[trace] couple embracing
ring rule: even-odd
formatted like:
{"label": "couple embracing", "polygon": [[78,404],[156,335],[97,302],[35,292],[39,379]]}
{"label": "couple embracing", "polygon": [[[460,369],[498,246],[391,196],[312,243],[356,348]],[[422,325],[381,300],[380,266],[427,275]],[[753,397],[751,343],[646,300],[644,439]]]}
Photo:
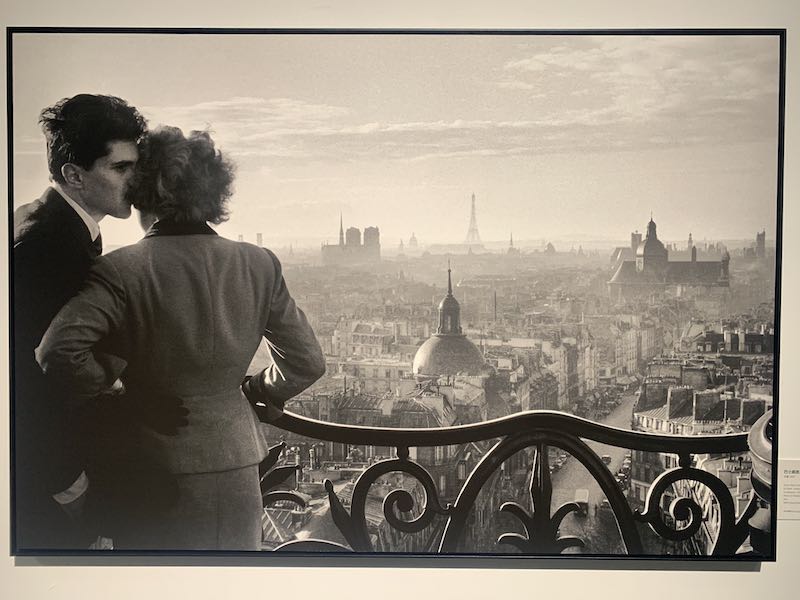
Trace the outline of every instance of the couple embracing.
{"label": "couple embracing", "polygon": [[[18,552],[60,549],[84,549],[108,536],[118,550],[257,550],[260,546],[262,504],[257,467],[267,449],[258,416],[268,420],[280,416],[284,402],[310,385],[324,373],[324,359],[314,332],[288,292],[277,256],[264,248],[219,237],[210,225],[226,220],[234,171],[207,133],[164,127],[150,132],[138,111],[117,97],[81,94],[43,110],[40,121],[46,137],[51,185],[41,199],[16,210],[13,258],[14,314],[14,395],[15,547]],[[107,215],[126,219],[134,205],[145,233],[139,242],[101,256],[99,221]],[[262,338],[266,338],[274,362],[248,380],[245,373]]]}

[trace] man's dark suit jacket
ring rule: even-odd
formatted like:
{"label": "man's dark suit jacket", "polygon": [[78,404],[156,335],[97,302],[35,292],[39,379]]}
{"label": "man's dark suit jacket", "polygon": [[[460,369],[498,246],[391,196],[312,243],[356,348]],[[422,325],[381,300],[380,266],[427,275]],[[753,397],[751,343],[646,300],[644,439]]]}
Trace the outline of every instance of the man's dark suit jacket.
{"label": "man's dark suit jacket", "polygon": [[75,547],[75,532],[51,495],[71,487],[84,468],[80,444],[79,428],[71,401],[61,387],[46,379],[35,359],[34,352],[51,321],[64,304],[78,292],[85,280],[96,253],[87,226],[56,190],[49,188],[40,199],[17,210],[14,236],[13,263],[14,430],[15,506],[16,517],[15,546],[20,549]]}

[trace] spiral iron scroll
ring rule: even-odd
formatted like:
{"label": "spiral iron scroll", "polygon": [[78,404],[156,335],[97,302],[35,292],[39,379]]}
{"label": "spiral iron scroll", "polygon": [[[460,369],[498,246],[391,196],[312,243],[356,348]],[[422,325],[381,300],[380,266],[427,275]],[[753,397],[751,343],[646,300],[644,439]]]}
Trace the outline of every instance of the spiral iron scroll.
{"label": "spiral iron scroll", "polygon": [[672,485],[679,481],[694,481],[707,487],[716,498],[720,509],[720,523],[718,535],[711,552],[711,556],[733,556],[748,536],[747,522],[757,507],[753,497],[737,522],[734,501],[726,485],[719,479],[707,471],[687,466],[682,466],[662,473],[653,482],[649,490],[643,512],[636,511],[635,518],[648,524],[659,536],[672,541],[684,541],[689,539],[699,531],[703,521],[702,507],[693,499],[688,497],[676,498],[670,505],[668,513],[676,521],[687,521],[687,524],[679,529],[671,528],[665,521],[660,507],[662,498]]}
{"label": "spiral iron scroll", "polygon": [[407,490],[395,489],[384,498],[383,511],[387,523],[392,527],[406,533],[416,533],[426,528],[436,515],[448,515],[452,507],[441,505],[435,485],[429,473],[419,464],[409,460],[407,449],[401,449],[398,453],[398,458],[376,462],[363,472],[357,480],[352,495],[350,513],[346,511],[334,491],[330,480],[325,482],[334,521],[353,550],[360,552],[373,552],[374,549],[370,540],[366,518],[366,505],[370,487],[381,477],[390,473],[403,473],[411,476],[421,484],[425,495],[425,503],[421,513],[416,518],[407,521],[398,517],[396,511],[409,512],[414,508],[415,500]]}

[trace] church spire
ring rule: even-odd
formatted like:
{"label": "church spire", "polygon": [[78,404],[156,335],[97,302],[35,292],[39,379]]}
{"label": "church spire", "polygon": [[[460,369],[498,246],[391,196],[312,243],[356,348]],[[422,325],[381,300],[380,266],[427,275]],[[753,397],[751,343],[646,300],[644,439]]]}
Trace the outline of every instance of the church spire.
{"label": "church spire", "polygon": [[339,246],[344,246],[344,238],[343,223],[342,214],[340,211],[340,223],[339,242]]}
{"label": "church spire", "polygon": [[650,220],[648,224],[646,238],[657,239],[656,228],[657,230],[656,224],[652,217],[652,210]]}
{"label": "church spire", "polygon": [[453,296],[452,292],[451,273],[451,268],[450,261],[448,258],[448,290],[447,295],[449,296]]}
{"label": "church spire", "polygon": [[439,322],[436,335],[463,335],[460,323],[460,305],[453,295],[452,290],[452,283],[450,263],[448,259],[448,283],[447,294],[442,300],[439,305]]}

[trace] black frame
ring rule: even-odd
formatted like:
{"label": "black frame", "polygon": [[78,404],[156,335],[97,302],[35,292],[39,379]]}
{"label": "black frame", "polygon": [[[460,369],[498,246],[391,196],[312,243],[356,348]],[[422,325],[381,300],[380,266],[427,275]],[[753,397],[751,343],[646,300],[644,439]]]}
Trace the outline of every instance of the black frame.
{"label": "black frame", "polygon": [[[327,29],[305,28],[209,28],[141,27],[36,27],[13,26],[6,28],[6,80],[7,88],[8,216],[9,330],[9,364],[11,398],[14,394],[13,343],[13,299],[14,269],[12,249],[13,233],[14,163],[13,146],[13,41],[15,35],[32,34],[151,34],[175,35],[206,34],[243,35],[376,35],[458,35],[528,36],[535,35],[596,36],[778,36],[779,42],[778,139],[777,151],[775,318],[775,343],[773,385],[773,414],[771,539],[773,554],[767,558],[748,559],[760,562],[776,562],[777,512],[776,508],[778,473],[779,387],[780,363],[779,359],[782,259],[786,73],[786,29],[752,28],[586,29],[451,29],[341,28]],[[14,519],[11,519],[11,555],[24,556],[160,556],[271,556],[267,553],[207,551],[166,551],[162,552],[104,551],[20,551],[14,544]],[[446,558],[490,558],[495,559],[522,558],[560,562],[564,559],[581,562],[598,558],[624,560],[667,561],[678,563],[688,561],[722,561],[727,559],[707,556],[697,557],[634,555],[596,555],[526,556],[472,553],[474,554],[442,555]],[[10,400],[9,411],[11,429],[10,468],[11,516],[15,514],[14,463],[14,406]],[[349,559],[340,559],[340,554],[298,552],[281,556],[297,556],[336,558],[336,563],[349,564]],[[385,553],[356,553],[355,556],[420,557],[429,558],[431,554]],[[390,558],[382,563],[392,563]]]}

